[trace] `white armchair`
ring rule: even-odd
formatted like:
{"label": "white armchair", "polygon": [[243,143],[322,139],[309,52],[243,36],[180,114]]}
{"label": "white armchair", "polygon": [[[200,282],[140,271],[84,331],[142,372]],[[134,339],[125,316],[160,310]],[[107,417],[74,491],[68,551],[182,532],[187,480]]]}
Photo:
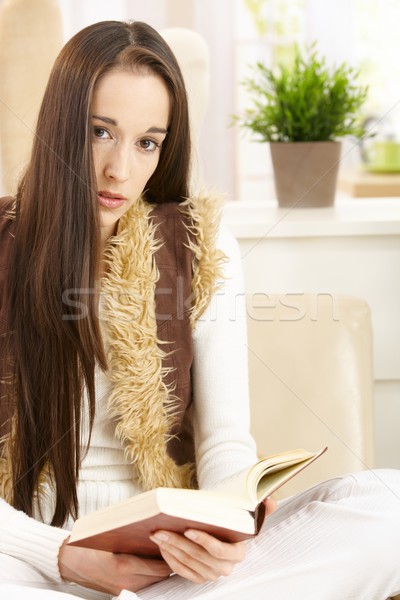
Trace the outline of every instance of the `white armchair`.
{"label": "white armchair", "polygon": [[328,446],[328,453],[287,486],[283,493],[292,493],[328,478],[374,466],[372,339],[370,311],[364,300],[345,296],[294,294],[282,295],[248,294],[247,300],[250,385],[252,416],[252,429],[261,455],[296,447],[312,449]]}
{"label": "white armchair", "polygon": [[209,76],[209,52],[208,47],[203,37],[194,31],[184,28],[167,28],[159,32],[172,49],[180,66],[183,75],[188,96],[190,117],[192,145],[191,186],[194,193],[202,188],[202,173],[200,160],[198,155],[199,139],[201,126],[208,105],[210,81]]}
{"label": "white armchair", "polygon": [[[252,429],[261,455],[295,447],[320,448],[327,445],[329,449],[323,457],[285,486],[284,495],[289,495],[325,479],[346,473],[374,467],[372,337],[370,310],[365,300],[337,295],[258,295],[248,294],[247,299],[250,390],[252,414]],[[387,600],[400,600],[399,595]]]}
{"label": "white armchair", "polygon": [[0,79],[1,83],[0,126],[1,175],[0,190],[5,194],[15,194],[18,181],[26,166],[32,145],[34,127],[46,84],[54,61],[63,44],[63,27],[60,7],[56,0],[3,0],[0,7]]}

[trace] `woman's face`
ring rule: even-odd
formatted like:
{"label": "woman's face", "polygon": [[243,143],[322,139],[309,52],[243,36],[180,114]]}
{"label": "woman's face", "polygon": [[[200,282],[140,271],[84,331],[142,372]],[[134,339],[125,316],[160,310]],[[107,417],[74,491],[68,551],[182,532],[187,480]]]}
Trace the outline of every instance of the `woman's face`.
{"label": "woman's face", "polygon": [[149,73],[133,73],[115,70],[110,72],[100,79],[95,88],[92,105],[92,145],[101,220],[103,242],[115,233],[118,221],[138,199],[158,164],[162,144],[167,134],[170,109],[170,100],[166,85],[160,77]]}

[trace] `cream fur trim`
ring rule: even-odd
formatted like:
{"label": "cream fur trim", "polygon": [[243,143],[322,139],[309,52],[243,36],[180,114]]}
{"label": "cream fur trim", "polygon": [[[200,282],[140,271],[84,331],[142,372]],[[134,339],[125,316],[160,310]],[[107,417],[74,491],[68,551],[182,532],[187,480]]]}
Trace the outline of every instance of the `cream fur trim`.
{"label": "cream fur trim", "polygon": [[5,213],[6,217],[10,220],[15,220],[16,216],[16,200],[14,199],[10,208]]}
{"label": "cream fur trim", "polygon": [[13,472],[11,459],[13,438],[15,431],[15,418],[14,416],[12,425],[11,432],[3,437],[1,441],[0,470],[0,496],[10,504],[13,502]]}
{"label": "cream fur trim", "polygon": [[106,325],[106,342],[108,346],[108,363],[113,389],[109,399],[109,414],[117,419],[116,434],[123,444],[127,458],[136,468],[136,474],[145,490],[160,486],[179,487],[191,487],[193,478],[194,464],[179,466],[167,455],[166,446],[169,431],[173,421],[173,409],[175,401],[172,390],[163,383],[166,370],[161,364],[165,354],[160,347],[157,337],[157,328],[155,304],[155,289],[159,275],[154,256],[159,244],[155,237],[156,227],[151,223],[150,214],[153,208],[140,199],[121,220],[118,235],[114,238],[107,254],[109,270],[102,287],[104,298],[104,313]]}
{"label": "cream fur trim", "polygon": [[[119,231],[108,252],[109,272],[104,282],[106,335],[109,348],[109,367],[113,384],[113,391],[109,399],[109,414],[117,419],[116,434],[124,445],[127,458],[136,468],[136,474],[145,490],[160,486],[175,487],[190,487],[194,484],[195,468],[193,464],[178,466],[167,454],[168,435],[174,418],[174,409],[177,399],[164,382],[166,370],[161,364],[165,355],[157,338],[157,325],[155,315],[155,290],[159,274],[154,257],[160,243],[156,238],[156,227],[151,221],[152,206],[140,199],[120,222]],[[207,306],[222,274],[223,253],[215,248],[222,205],[217,196],[205,196],[187,200],[178,207],[187,219],[188,237],[188,246],[193,253],[193,302],[191,314],[192,327]]]}
{"label": "cream fur trim", "polygon": [[191,324],[194,329],[197,321],[209,304],[212,296],[223,284],[223,266],[227,259],[226,255],[217,247],[217,239],[224,200],[219,193],[203,194],[195,198],[190,198],[179,205],[180,210],[189,218],[188,233],[189,231],[188,246],[193,253],[193,276],[192,285],[193,303],[191,315]]}
{"label": "cream fur trim", "polygon": [[[15,416],[12,421],[11,431],[0,440],[0,497],[1,497],[11,504],[13,499],[13,472],[11,458],[12,452],[11,452],[15,429]],[[13,200],[10,208],[5,211],[5,217],[12,221],[15,220],[16,214],[16,201]]]}
{"label": "cream fur trim", "polygon": [[[9,504],[13,504],[13,467],[11,459],[12,453],[12,445],[16,435],[16,415],[12,419],[11,432],[6,435],[1,439],[0,466],[0,497],[6,500]],[[52,479],[50,469],[48,465],[45,465],[41,472],[38,483],[37,506],[40,512],[40,499],[43,492],[48,484],[51,484]]]}

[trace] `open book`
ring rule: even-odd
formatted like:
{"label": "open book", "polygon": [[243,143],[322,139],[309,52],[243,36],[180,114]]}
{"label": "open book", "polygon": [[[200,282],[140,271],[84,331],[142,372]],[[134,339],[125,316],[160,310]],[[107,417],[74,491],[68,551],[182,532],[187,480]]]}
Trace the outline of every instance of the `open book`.
{"label": "open book", "polygon": [[131,553],[144,556],[155,556],[159,554],[159,547],[149,540],[149,535],[156,530],[163,529],[182,533],[190,527],[206,531],[222,540],[233,542],[249,538],[257,534],[262,526],[265,514],[263,500],[324,453],[327,448],[314,453],[299,449],[263,458],[254,465],[226,480],[213,489],[203,490],[194,490],[170,488],[158,488],[138,495],[78,519],[73,526],[69,544],[84,547],[115,552]]}

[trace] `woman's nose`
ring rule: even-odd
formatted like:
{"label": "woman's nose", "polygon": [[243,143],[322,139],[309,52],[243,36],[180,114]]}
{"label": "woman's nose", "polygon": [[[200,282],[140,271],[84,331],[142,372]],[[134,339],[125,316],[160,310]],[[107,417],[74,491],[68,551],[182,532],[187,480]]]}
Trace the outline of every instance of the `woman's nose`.
{"label": "woman's nose", "polygon": [[107,178],[120,182],[126,182],[129,178],[131,165],[130,164],[130,154],[128,148],[118,147],[114,147],[107,155],[104,171]]}

